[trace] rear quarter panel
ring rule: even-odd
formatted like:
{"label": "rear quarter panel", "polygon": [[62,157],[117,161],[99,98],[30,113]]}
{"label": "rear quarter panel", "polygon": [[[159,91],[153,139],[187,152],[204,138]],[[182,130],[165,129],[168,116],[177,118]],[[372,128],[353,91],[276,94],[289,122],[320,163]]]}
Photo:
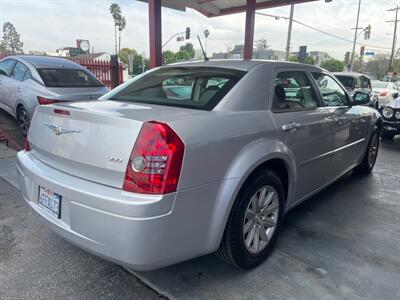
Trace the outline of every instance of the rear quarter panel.
{"label": "rear quarter panel", "polygon": [[[201,228],[198,238],[202,240],[205,250],[203,254],[215,251],[218,247],[232,206],[241,187],[251,172],[264,162],[270,159],[277,158],[284,160],[290,169],[290,176],[294,176],[294,169],[288,154],[283,146],[276,139],[276,131],[270,112],[265,109],[261,111],[223,112],[211,112],[195,117],[172,122],[170,124],[182,139],[186,147],[178,190],[188,196],[184,199],[177,197],[174,209],[180,207],[180,201],[185,201],[185,205],[190,215],[191,228]],[[191,199],[189,191],[197,187],[208,184],[212,187],[218,185],[214,192],[205,194],[203,200],[193,195],[195,199]]]}

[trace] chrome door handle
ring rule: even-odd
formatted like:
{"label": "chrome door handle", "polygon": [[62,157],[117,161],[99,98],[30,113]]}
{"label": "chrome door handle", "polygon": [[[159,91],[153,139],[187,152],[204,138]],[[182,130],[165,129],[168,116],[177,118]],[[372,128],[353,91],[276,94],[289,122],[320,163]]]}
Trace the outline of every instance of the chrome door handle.
{"label": "chrome door handle", "polygon": [[301,125],[300,123],[290,123],[288,124],[282,125],[282,130],[284,131],[288,131],[294,129],[296,129],[302,126]]}

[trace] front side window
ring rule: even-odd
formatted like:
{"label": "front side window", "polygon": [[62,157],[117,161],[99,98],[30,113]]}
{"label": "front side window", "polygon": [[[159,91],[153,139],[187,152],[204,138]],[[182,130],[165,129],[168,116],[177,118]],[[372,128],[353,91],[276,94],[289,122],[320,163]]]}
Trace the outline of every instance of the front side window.
{"label": "front side window", "polygon": [[312,73],[313,76],[321,93],[326,106],[347,106],[349,101],[346,93],[344,89],[330,76],[325,74],[319,73]]}
{"label": "front side window", "polygon": [[231,69],[215,68],[211,67],[169,67],[156,70],[135,79],[124,88],[115,94],[110,96],[110,100],[133,102],[182,107],[197,109],[209,110],[213,109],[216,105],[233,87],[240,79],[244,76],[245,72]]}
{"label": "front side window", "polygon": [[11,59],[7,59],[1,62],[0,63],[0,70],[1,70],[8,76],[9,76],[14,66],[16,61]]}
{"label": "front side window", "polygon": [[16,79],[14,80],[22,81],[25,75],[25,74],[28,70],[28,68],[23,64],[19,62],[17,62],[17,63],[12,71],[11,76],[11,78]]}
{"label": "front side window", "polygon": [[274,92],[274,96],[272,106],[272,110],[276,111],[279,110],[298,110],[314,108],[318,106],[317,98],[316,98],[311,86],[310,82],[305,73],[300,71],[287,71],[278,73],[275,79]]}
{"label": "front side window", "polygon": [[104,85],[100,82],[90,74],[82,70],[76,69],[49,69],[38,69],[39,74],[44,82],[45,86],[50,87],[101,87]]}

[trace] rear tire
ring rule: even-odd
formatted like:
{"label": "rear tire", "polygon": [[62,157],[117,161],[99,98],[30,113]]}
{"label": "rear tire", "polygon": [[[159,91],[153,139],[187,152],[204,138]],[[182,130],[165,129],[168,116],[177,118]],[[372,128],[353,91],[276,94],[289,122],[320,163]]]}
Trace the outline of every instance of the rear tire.
{"label": "rear tire", "polygon": [[226,262],[236,267],[248,269],[253,268],[261,264],[268,256],[273,247],[281,228],[284,214],[284,204],[285,194],[283,185],[276,173],[270,170],[263,170],[250,178],[245,184],[235,200],[227,222],[225,230],[217,255]]}
{"label": "rear tire", "polygon": [[379,150],[380,141],[379,136],[379,129],[377,128],[376,127],[369,141],[367,149],[365,154],[361,163],[357,168],[356,170],[360,173],[367,174],[371,173],[374,167],[377,157]]}
{"label": "rear tire", "polygon": [[381,135],[382,139],[388,140],[392,140],[395,136],[395,135],[396,134],[392,133],[383,132]]}
{"label": "rear tire", "polygon": [[17,122],[20,133],[21,133],[25,138],[27,134],[29,129],[30,124],[30,120],[29,116],[27,112],[23,106],[20,106],[17,111]]}

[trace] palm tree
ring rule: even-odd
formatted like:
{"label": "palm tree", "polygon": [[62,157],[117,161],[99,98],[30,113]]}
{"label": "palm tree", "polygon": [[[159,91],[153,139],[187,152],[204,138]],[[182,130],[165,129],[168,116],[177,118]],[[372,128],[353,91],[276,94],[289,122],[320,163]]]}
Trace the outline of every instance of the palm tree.
{"label": "palm tree", "polygon": [[116,3],[112,3],[110,6],[110,12],[114,20],[115,41],[115,54],[119,54],[117,52],[117,28],[119,21],[122,17],[121,13],[121,9],[120,6]]}
{"label": "palm tree", "polygon": [[118,53],[120,52],[121,48],[121,34],[122,30],[124,30],[126,26],[126,21],[125,17],[121,16],[121,17],[118,21],[118,25],[117,23],[119,34],[119,40]]}

